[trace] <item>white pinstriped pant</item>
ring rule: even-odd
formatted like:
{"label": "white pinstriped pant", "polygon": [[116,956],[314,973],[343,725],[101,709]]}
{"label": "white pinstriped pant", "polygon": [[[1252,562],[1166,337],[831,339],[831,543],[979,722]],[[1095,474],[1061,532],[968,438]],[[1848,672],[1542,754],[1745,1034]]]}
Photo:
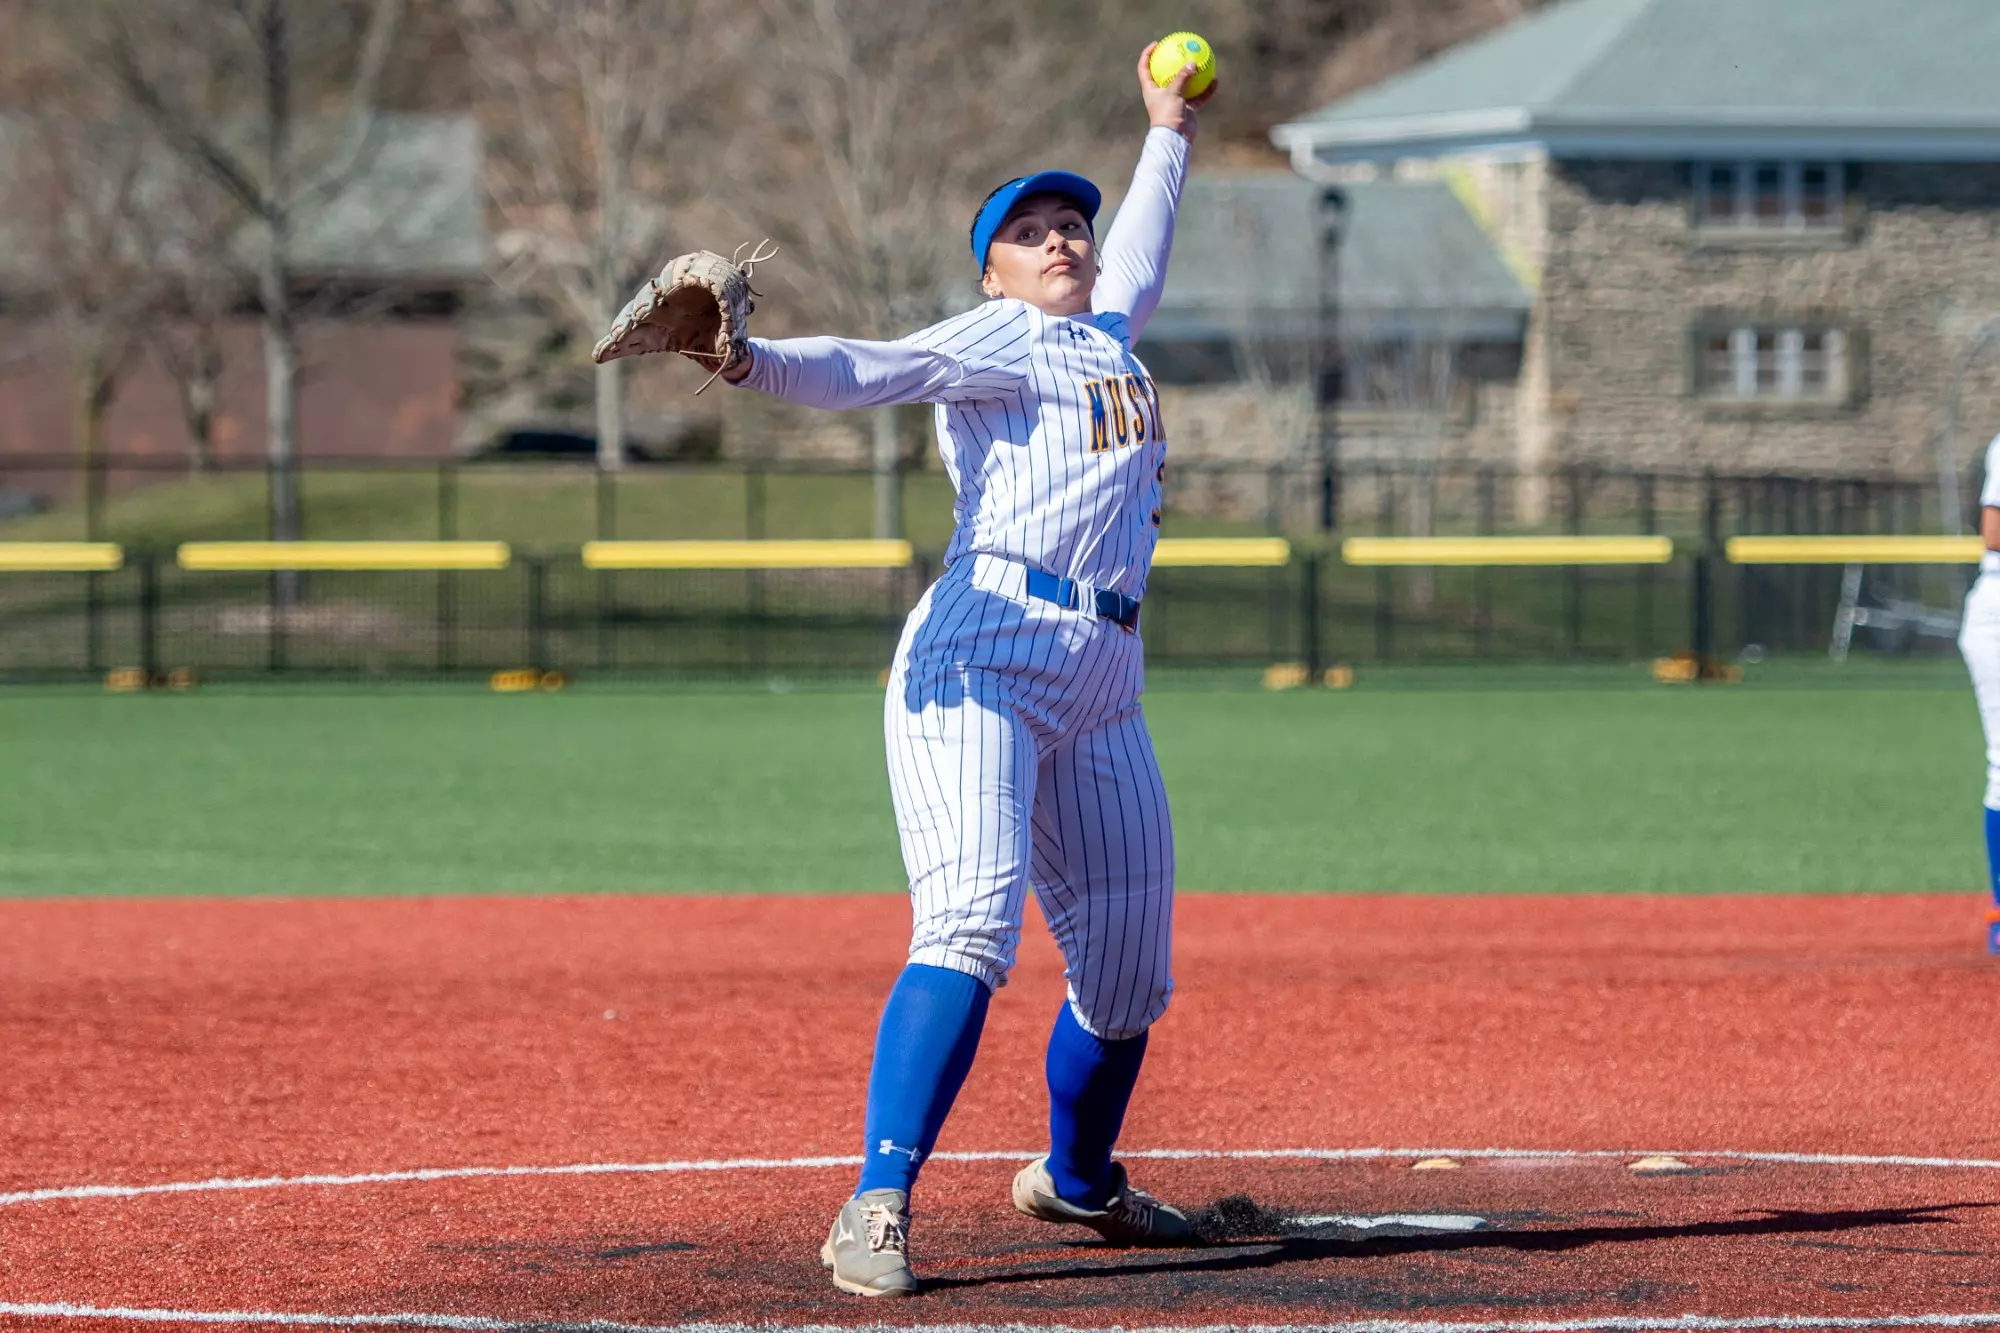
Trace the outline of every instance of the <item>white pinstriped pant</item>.
{"label": "white pinstriped pant", "polygon": [[2000,809],[2000,571],[1986,569],[1983,561],[1981,574],[1966,597],[1958,645],[1971,675],[1984,734],[1988,767],[1984,803],[1987,809]]}
{"label": "white pinstriped pant", "polygon": [[913,903],[912,963],[952,968],[1000,987],[1014,964],[1030,883],[1065,957],[1070,1003],[1084,1029],[1109,1041],[1137,1036],[1162,1015],[1169,1001],[1174,859],[1167,800],[1139,703],[1144,670],[1141,638],[1108,620],[1026,597],[1024,567],[976,554],[956,560],[911,613],[899,645],[885,701],[885,729],[892,793]]}

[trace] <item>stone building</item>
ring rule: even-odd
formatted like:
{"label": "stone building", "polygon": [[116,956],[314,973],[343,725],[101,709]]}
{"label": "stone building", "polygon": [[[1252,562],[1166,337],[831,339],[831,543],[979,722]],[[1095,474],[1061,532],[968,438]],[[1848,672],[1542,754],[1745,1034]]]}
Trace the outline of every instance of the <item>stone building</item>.
{"label": "stone building", "polygon": [[[2000,310],[2000,4],[1976,0],[1561,0],[1530,17],[1272,131],[1302,177],[1327,184],[1440,181],[1465,202],[1532,297],[1505,428],[1478,432],[1473,443],[1530,472],[1574,461],[1659,469],[1922,475],[1969,467],[2000,422],[2000,377],[1981,337]],[[1951,439],[1947,402],[1962,391],[1964,429]]]}

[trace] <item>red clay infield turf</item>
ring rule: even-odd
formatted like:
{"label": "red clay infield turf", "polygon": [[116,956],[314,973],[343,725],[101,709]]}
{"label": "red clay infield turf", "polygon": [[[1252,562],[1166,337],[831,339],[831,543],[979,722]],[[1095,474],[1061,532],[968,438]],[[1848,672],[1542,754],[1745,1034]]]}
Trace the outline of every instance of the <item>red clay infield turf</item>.
{"label": "red clay infield turf", "polygon": [[[1141,1185],[1205,1213],[1215,1244],[1179,1252],[1116,1251],[1013,1214],[1005,1190],[1017,1159],[933,1162],[920,1188],[912,1248],[930,1290],[896,1305],[839,1296],[824,1282],[815,1251],[853,1168],[801,1166],[444,1179],[22,1200],[37,1189],[442,1168],[775,1159],[854,1154],[874,1017],[900,961],[907,911],[895,898],[5,902],[0,920],[0,1325],[132,1329],[130,1317],[51,1320],[28,1307],[479,1316],[515,1321],[1144,1325],[1764,1316],[2000,1314],[2000,967],[1979,954],[1976,911],[1962,898],[1202,898],[1180,904],[1176,1004],[1157,1032],[1124,1141],[1130,1149],[1402,1149],[1380,1159],[1134,1159]],[[1029,1151],[1044,1134],[1039,1049],[1062,988],[1054,952],[1035,926],[940,1151]],[[1636,1175],[1625,1157],[1467,1157],[1458,1171],[1412,1171],[1418,1148],[1781,1152],[1981,1159],[1985,1168],[1691,1158],[1695,1171]],[[1401,1214],[1478,1217],[1470,1232],[1352,1222]]]}

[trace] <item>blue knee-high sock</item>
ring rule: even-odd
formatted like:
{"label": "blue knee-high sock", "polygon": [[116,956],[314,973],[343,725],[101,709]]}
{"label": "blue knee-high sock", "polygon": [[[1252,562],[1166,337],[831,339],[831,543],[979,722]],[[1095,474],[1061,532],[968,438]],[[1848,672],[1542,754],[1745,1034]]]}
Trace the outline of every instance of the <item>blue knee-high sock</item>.
{"label": "blue knee-high sock", "polygon": [[2000,909],[2000,811],[1989,807],[1984,809],[1984,829],[1989,868],[1989,885],[1995,909]]}
{"label": "blue knee-high sock", "polygon": [[913,964],[906,967],[891,992],[881,1018],[870,1077],[865,1122],[864,1161],[856,1193],[879,1189],[910,1190],[972,1065],[990,1002],[990,990],[980,979],[951,969]]}
{"label": "blue knee-high sock", "polygon": [[1078,1021],[1067,1003],[1057,1016],[1048,1047],[1046,1070],[1051,1102],[1049,1171],[1060,1198],[1086,1208],[1102,1208],[1110,1195],[1112,1153],[1147,1047],[1147,1033],[1121,1041],[1107,1041],[1088,1033]]}
{"label": "blue knee-high sock", "polygon": [[1984,825],[1989,867],[1989,886],[1992,897],[1993,910],[1989,917],[1987,929],[1987,946],[1990,953],[2000,957],[2000,810],[1984,808]]}

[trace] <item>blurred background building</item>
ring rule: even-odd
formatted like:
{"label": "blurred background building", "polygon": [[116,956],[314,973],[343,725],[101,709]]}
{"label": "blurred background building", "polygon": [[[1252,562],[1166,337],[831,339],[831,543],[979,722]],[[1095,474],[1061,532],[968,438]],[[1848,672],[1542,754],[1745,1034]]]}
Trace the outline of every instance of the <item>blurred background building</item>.
{"label": "blurred background building", "polygon": [[[1323,182],[1446,182],[1533,295],[1507,428],[1464,437],[1530,468],[1568,462],[1693,469],[1924,473],[1938,464],[1940,411],[1982,326],[2000,309],[2000,89],[1990,72],[2000,41],[2000,9],[1982,0],[1569,0],[1272,130],[1301,176]],[[2000,380],[1984,365],[1973,367],[1966,412],[1989,429],[2000,420]]]}
{"label": "blurred background building", "polygon": [[[1311,461],[1517,470],[1523,515],[1543,512],[1543,475],[1559,467],[1935,477],[1964,471],[2000,410],[2000,376],[1982,353],[2000,307],[1999,9],[1987,0],[1344,0],[1100,2],[1081,30],[1038,0],[968,10],[947,0],[773,0],[753,13],[706,0],[264,0],[258,26],[202,0],[0,0],[0,509],[69,504],[92,459],[266,460],[274,471],[272,531],[287,531],[289,471],[318,459],[568,454],[615,470],[636,459],[808,461],[898,473],[930,465],[923,413],[809,415],[732,393],[691,399],[692,372],[678,366],[591,368],[582,350],[638,282],[674,251],[772,235],[785,256],[760,272],[760,330],[891,336],[976,302],[963,222],[992,180],[1035,165],[1069,165],[1121,186],[1134,148],[1128,51],[1162,28],[1194,21],[1226,52],[1225,98],[1205,120],[1165,300],[1142,349],[1164,384],[1180,457],[1248,466]],[[876,529],[901,530],[891,486],[880,485]],[[111,490],[171,472],[112,469]],[[1026,108],[1012,91],[1029,78],[1049,95]]]}
{"label": "blurred background building", "polygon": [[[385,117],[376,146],[341,187],[303,215],[292,243],[292,294],[305,318],[299,389],[299,447],[304,456],[447,456],[460,442],[461,332],[467,308],[487,300],[487,239],[480,183],[481,136],[471,116],[407,115]],[[192,309],[186,294],[136,293],[131,305],[78,288],[155,285],[164,274],[135,272],[142,265],[172,266],[180,257],[171,238],[149,253],[138,211],[199,186],[166,145],[143,144],[132,154],[126,197],[92,234],[74,218],[53,223],[16,195],[0,259],[0,342],[12,350],[0,382],[0,456],[58,452],[76,426],[91,350],[77,328],[102,310],[110,382],[97,448],[122,458],[186,460],[192,469],[263,457],[267,446],[258,315],[232,282],[212,313]],[[17,117],[0,121],[0,154],[16,180],[36,176],[36,128]],[[247,270],[253,257],[233,253],[225,271]],[[54,246],[29,235],[39,224],[58,234]]]}

